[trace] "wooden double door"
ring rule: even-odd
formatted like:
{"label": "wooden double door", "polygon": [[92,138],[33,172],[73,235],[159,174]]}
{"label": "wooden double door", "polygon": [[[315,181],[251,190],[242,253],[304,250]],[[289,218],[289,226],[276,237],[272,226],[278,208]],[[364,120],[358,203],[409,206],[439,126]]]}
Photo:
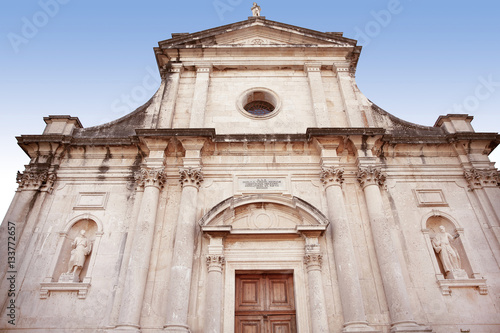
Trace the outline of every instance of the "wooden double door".
{"label": "wooden double door", "polygon": [[235,320],[235,333],[296,333],[296,318],[293,279],[293,274],[263,273],[265,274],[236,274],[236,297]]}

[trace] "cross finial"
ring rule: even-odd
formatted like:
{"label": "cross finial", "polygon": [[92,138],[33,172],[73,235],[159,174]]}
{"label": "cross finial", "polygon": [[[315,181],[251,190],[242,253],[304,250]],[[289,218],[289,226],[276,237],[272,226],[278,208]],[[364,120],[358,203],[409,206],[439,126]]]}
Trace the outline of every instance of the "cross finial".
{"label": "cross finial", "polygon": [[258,16],[262,16],[260,15],[261,9],[261,7],[257,5],[256,1],[255,3],[254,1],[253,6],[251,9],[254,17]]}

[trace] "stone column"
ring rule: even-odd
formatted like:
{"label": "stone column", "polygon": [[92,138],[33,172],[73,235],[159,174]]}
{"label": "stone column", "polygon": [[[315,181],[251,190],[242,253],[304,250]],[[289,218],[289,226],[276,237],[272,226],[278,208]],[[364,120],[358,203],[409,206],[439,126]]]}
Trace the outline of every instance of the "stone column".
{"label": "stone column", "polygon": [[328,205],[328,213],[333,236],[333,241],[334,253],[337,270],[337,274],[344,319],[344,327],[343,332],[379,332],[368,325],[366,318],[362,294],[352,240],[342,191],[343,175],[344,171],[340,169],[324,167],[320,175],[321,180],[325,188]]}
{"label": "stone column", "polygon": [[381,274],[385,294],[389,308],[389,312],[391,320],[391,332],[433,332],[428,328],[419,326],[414,319],[411,309],[410,302],[405,283],[401,266],[391,236],[391,230],[384,211],[382,197],[379,186],[384,184],[386,177],[379,168],[369,166],[360,168],[357,174],[357,178],[364,192],[369,217],[373,236],[376,254]]}
{"label": "stone column", "polygon": [[[38,218],[48,191],[52,186],[55,180],[55,174],[49,173],[46,169],[42,170],[38,170],[36,166],[28,165],[23,173],[18,172],[16,181],[19,185],[13,200],[6,214],[0,227],[0,248],[2,255],[0,255],[0,290],[8,290],[9,281],[5,278],[8,271],[17,271],[17,280],[20,281],[28,267],[28,263],[24,258],[26,251],[29,246]],[[9,236],[14,237],[15,246],[15,262],[14,266],[7,265],[11,260],[8,249],[9,241]],[[0,308],[4,305],[8,293],[4,293],[0,295]],[[9,235],[8,228],[11,227],[11,234],[15,225],[15,231],[13,235]]]}
{"label": "stone column", "polygon": [[197,65],[196,68],[197,72],[195,85],[194,92],[191,109],[190,122],[190,128],[200,128],[204,126],[205,111],[207,102],[209,84],[210,82],[210,74],[212,69],[212,65]]}
{"label": "stone column", "polygon": [[205,314],[204,327],[204,333],[221,333],[221,315],[222,307],[221,309],[222,293],[222,277],[223,267],[225,260],[223,255],[212,254],[207,256],[206,259],[208,268],[208,272],[206,288]]}
{"label": "stone column", "polygon": [[187,322],[190,293],[192,265],[195,242],[196,220],[196,209],[198,189],[204,179],[200,168],[181,168],[179,172],[182,189],[181,198],[177,223],[174,247],[167,297],[167,306],[165,331],[170,332],[190,332]]}
{"label": "stone column", "polygon": [[469,184],[469,188],[476,196],[479,204],[483,211],[488,227],[492,229],[494,235],[499,245],[500,243],[500,208],[497,203],[500,196],[500,191],[498,187],[500,183],[500,175],[498,170],[494,169],[480,169],[472,168],[464,172],[464,176]]}
{"label": "stone column", "polygon": [[183,69],[182,63],[172,63],[165,78],[166,82],[166,86],[164,95],[160,109],[159,119],[158,124],[158,128],[172,128],[173,124],[173,119],[175,110],[175,106],[178,92],[180,79]]}
{"label": "stone column", "polygon": [[144,187],[144,191],[138,216],[137,224],[132,241],[132,250],[129,261],[124,285],[118,322],[116,329],[121,331],[140,332],[140,320],[149,267],[152,246],[153,242],[158,203],[161,188],[166,180],[166,175],[163,168],[153,168],[143,167],[135,176],[138,185]]}
{"label": "stone column", "polygon": [[311,96],[316,119],[316,127],[331,127],[331,123],[327,107],[325,93],[321,73],[321,63],[307,63],[303,66],[308,78]]}
{"label": "stone column", "polygon": [[308,283],[310,307],[312,326],[312,333],[329,333],[327,310],[326,312],[326,305],[323,286],[321,269],[322,257],[320,250],[320,246],[316,237],[312,238],[306,237],[306,242],[304,262],[305,261],[308,278]]}

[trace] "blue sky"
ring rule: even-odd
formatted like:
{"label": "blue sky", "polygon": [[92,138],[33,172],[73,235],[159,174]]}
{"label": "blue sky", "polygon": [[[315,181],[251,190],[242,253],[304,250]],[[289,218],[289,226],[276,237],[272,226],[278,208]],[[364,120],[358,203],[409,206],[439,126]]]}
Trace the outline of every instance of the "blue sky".
{"label": "blue sky", "polygon": [[[67,114],[79,117],[85,127],[96,125],[121,117],[150,98],[159,82],[153,50],[158,41],[170,38],[172,32],[194,32],[247,19],[253,2],[238,0],[164,1],[26,0],[3,0],[0,6],[0,118],[2,124],[3,162],[0,167],[0,215],[4,216],[16,188],[15,173],[30,161],[16,143],[15,136],[23,134],[41,134],[45,126],[42,117],[52,114]],[[439,115],[451,113],[467,113],[474,116],[473,126],[477,132],[498,132],[500,128],[500,21],[498,17],[500,4],[495,1],[451,1],[403,0],[312,1],[302,2],[268,0],[258,2],[262,9],[262,15],[268,19],[320,31],[344,31],[344,36],[358,40],[363,47],[356,78],[361,91],[376,104],[400,118],[432,127]],[[500,160],[500,148],[489,156],[495,161]]]}

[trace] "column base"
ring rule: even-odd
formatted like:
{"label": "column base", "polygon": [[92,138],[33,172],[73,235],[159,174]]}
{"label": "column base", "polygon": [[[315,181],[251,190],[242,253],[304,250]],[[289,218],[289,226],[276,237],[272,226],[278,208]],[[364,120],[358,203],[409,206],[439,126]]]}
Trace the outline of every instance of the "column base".
{"label": "column base", "polygon": [[406,323],[401,323],[393,324],[390,331],[392,333],[431,333],[434,331],[430,328],[425,326],[418,325],[417,323],[411,322],[404,322]]}
{"label": "column base", "polygon": [[381,331],[373,328],[369,326],[367,322],[349,322],[351,323],[344,324],[344,327],[342,331],[344,333],[381,333]]}
{"label": "column base", "polygon": [[177,325],[173,324],[171,325],[165,325],[164,328],[163,332],[178,333],[192,333],[187,325]]}
{"label": "column base", "polygon": [[109,333],[141,333],[140,327],[135,325],[121,325],[114,328],[108,329],[104,332]]}

